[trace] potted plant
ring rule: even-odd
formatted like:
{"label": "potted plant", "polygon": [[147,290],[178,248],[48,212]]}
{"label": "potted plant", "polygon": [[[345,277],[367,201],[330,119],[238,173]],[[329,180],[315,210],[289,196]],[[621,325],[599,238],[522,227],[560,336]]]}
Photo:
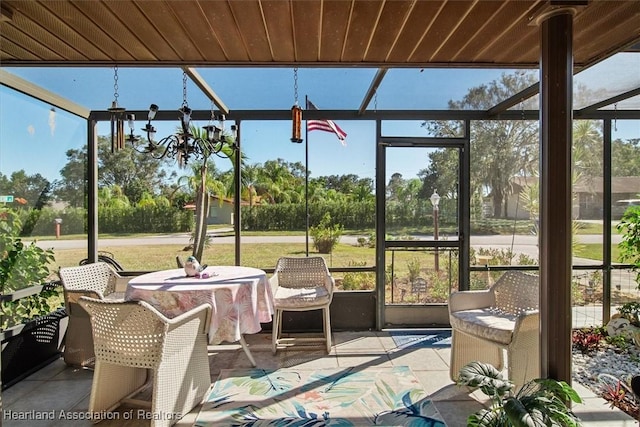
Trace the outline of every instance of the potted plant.
{"label": "potted plant", "polygon": [[576,391],[565,382],[552,379],[537,378],[528,382],[519,390],[515,393],[513,383],[503,378],[502,374],[491,364],[475,361],[464,366],[460,371],[457,385],[466,385],[472,387],[479,387],[483,393],[490,397],[491,404],[489,409],[483,409],[476,413],[469,416],[467,422],[468,426],[498,427],[505,426],[580,426],[580,421],[567,404],[572,401],[578,403],[582,402]]}
{"label": "potted plant", "polygon": [[1,366],[2,388],[6,388],[51,362],[60,355],[60,347],[66,323],[62,322],[65,317],[63,292],[59,282],[50,280],[49,263],[54,260],[53,251],[40,248],[33,242],[25,244],[20,237],[22,226],[18,213],[8,208],[0,208],[0,339],[2,343]]}

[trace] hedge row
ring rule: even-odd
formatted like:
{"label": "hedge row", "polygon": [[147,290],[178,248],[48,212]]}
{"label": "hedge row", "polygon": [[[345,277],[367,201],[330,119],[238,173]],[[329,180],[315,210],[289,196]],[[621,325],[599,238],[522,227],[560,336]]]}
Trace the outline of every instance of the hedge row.
{"label": "hedge row", "polygon": [[[186,211],[173,207],[145,207],[109,208],[100,208],[98,214],[99,233],[157,233],[188,232],[192,230],[194,220],[192,211]],[[62,235],[77,234],[87,234],[86,210],[82,208],[68,208],[62,211],[58,211],[51,208],[23,210],[19,212],[23,225],[22,236],[50,236],[56,234],[56,219],[61,219],[60,230]]]}
{"label": "hedge row", "polygon": [[[191,232],[194,223],[193,212],[167,206],[141,206],[137,207],[101,207],[98,212],[99,233],[160,233]],[[269,231],[304,230],[306,225],[306,204],[283,204],[245,206],[241,207],[242,226],[244,230],[259,231]],[[20,214],[24,227],[22,236],[44,236],[55,235],[56,219],[61,219],[61,235],[87,233],[86,218],[86,210],[81,208],[68,208],[59,212],[48,207],[40,210],[21,210]],[[348,229],[375,229],[375,201],[358,202],[309,203],[309,226],[316,226],[325,214],[330,213],[332,224],[339,224]],[[417,224],[431,224],[433,217],[432,207],[427,200],[417,203],[388,203],[386,207],[386,220],[388,226],[413,226]],[[447,210],[440,210],[440,219],[445,223],[447,218],[443,215]]]}

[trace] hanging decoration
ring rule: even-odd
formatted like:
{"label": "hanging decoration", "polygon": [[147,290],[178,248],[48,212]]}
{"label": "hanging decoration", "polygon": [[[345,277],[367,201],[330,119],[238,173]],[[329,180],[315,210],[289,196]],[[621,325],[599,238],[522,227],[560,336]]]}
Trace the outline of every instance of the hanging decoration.
{"label": "hanging decoration", "polygon": [[111,150],[112,153],[124,148],[125,137],[124,126],[124,118],[126,109],[118,105],[118,99],[119,95],[118,90],[118,68],[116,64],[114,67],[114,99],[112,102],[111,106],[108,110],[110,114],[110,128]]}
{"label": "hanging decoration", "polygon": [[[157,159],[161,159],[165,157],[176,159],[180,167],[185,167],[192,158],[204,161],[212,154],[225,158],[231,157],[240,147],[236,144],[237,134],[237,125],[231,125],[231,136],[225,135],[224,122],[226,117],[222,114],[216,114],[213,102],[211,106],[211,116],[208,125],[203,127],[204,135],[192,134],[191,119],[192,111],[189,107],[187,99],[187,74],[183,71],[183,102],[178,111],[181,113],[179,131],[156,141],[156,130],[152,123],[159,109],[156,104],[151,104],[148,114],[146,126],[141,129],[147,134],[147,144],[140,144],[140,138],[134,134],[135,117],[132,113],[127,116],[129,122],[130,134],[128,139],[136,151],[148,154]],[[219,126],[212,124],[215,120]]]}
{"label": "hanging decoration", "polygon": [[294,70],[294,104],[291,109],[292,115],[292,133],[291,142],[296,143],[301,143],[304,141],[301,137],[301,130],[302,110],[298,103],[298,69],[297,66]]}

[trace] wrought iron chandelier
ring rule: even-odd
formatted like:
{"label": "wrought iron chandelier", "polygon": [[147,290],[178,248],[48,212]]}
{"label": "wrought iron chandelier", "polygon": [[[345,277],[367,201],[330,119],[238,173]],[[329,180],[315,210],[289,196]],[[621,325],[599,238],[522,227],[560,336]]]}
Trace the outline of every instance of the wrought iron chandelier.
{"label": "wrought iron chandelier", "polygon": [[[179,167],[185,167],[192,158],[205,161],[212,153],[222,158],[230,158],[239,148],[236,142],[237,136],[237,125],[231,125],[231,135],[225,134],[224,122],[226,117],[222,114],[216,114],[212,104],[210,121],[207,126],[203,126],[204,134],[200,135],[191,133],[195,129],[191,125],[191,110],[188,105],[187,96],[187,74],[183,71],[183,102],[178,111],[181,113],[179,130],[173,134],[156,141],[156,130],[152,123],[159,109],[155,103],[150,105],[146,125],[142,129],[146,134],[147,143],[142,143],[139,136],[134,135],[135,119],[135,114],[126,114],[130,133],[127,139],[138,152],[148,154],[157,159],[168,157],[177,160]],[[214,120],[220,126],[214,125]]]}

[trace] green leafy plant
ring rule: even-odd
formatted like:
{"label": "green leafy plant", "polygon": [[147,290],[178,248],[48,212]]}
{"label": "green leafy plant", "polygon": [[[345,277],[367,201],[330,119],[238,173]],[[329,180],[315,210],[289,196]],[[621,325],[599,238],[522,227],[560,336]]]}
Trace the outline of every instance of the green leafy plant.
{"label": "green leafy plant", "polygon": [[19,236],[22,228],[22,224],[16,213],[3,207],[0,212],[0,292],[4,294],[34,285],[39,285],[46,281],[50,273],[48,265],[54,258],[53,251],[40,248],[33,241],[29,244],[24,244]]}
{"label": "green leafy plant", "polygon": [[332,224],[331,216],[329,213],[325,213],[322,219],[318,225],[313,227],[310,227],[309,232],[314,242],[314,246],[318,251],[320,253],[331,253],[336,244],[338,243],[343,232],[343,227],[339,224]]}
{"label": "green leafy plant", "polygon": [[[54,260],[53,251],[40,248],[33,242],[26,244],[19,238],[22,228],[22,224],[16,212],[2,207],[0,211],[0,293],[4,295],[32,286],[40,285],[48,281],[50,273],[48,265]],[[0,306],[0,327],[3,329],[14,324],[24,322],[40,315],[48,313],[62,305],[61,288],[57,286],[44,287],[41,292],[17,300],[1,301]]]}
{"label": "green leafy plant", "polygon": [[467,420],[467,426],[492,426],[499,427],[514,426],[518,427],[523,426],[531,427],[540,426],[579,426],[580,420],[571,410],[567,403],[571,402],[582,403],[581,399],[575,390],[565,382],[552,379],[537,378],[528,382],[518,391],[514,393],[514,384],[503,377],[500,371],[490,364],[475,361],[466,365],[460,370],[458,384],[473,387],[477,387],[491,399],[490,407],[469,416]]}
{"label": "green leafy plant", "polygon": [[420,271],[421,267],[419,258],[414,257],[407,262],[407,266],[409,273],[409,280],[411,283],[415,281],[420,275]]}
{"label": "green leafy plant", "polygon": [[638,289],[640,289],[640,207],[631,207],[626,210],[622,217],[620,222],[616,227],[618,231],[622,234],[622,239],[618,246],[620,250],[620,259],[633,265],[632,269],[636,272],[636,281],[638,285]]}
{"label": "green leafy plant", "polygon": [[628,320],[631,324],[635,326],[640,327],[640,302],[629,302],[625,303],[617,309],[621,316]]}
{"label": "green leafy plant", "polygon": [[[346,272],[342,280],[342,290],[370,290],[375,288],[375,274],[371,272]],[[349,267],[366,267],[367,263],[366,261],[359,262],[357,261],[349,261]]]}

